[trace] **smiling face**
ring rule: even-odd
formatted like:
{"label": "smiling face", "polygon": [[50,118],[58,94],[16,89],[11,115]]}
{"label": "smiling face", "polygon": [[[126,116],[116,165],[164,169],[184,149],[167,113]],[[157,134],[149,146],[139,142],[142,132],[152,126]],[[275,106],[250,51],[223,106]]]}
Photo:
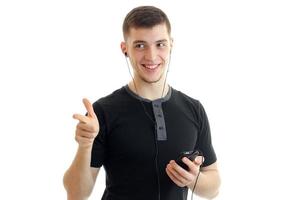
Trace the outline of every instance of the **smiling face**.
{"label": "smiling face", "polygon": [[126,38],[126,42],[122,42],[121,45],[122,51],[127,53],[134,71],[134,78],[137,82],[141,83],[142,82],[152,84],[152,83],[163,82],[163,78],[166,70],[169,59],[172,43],[172,42],[166,26],[163,22],[163,24],[156,25],[151,28],[130,28],[129,32]]}

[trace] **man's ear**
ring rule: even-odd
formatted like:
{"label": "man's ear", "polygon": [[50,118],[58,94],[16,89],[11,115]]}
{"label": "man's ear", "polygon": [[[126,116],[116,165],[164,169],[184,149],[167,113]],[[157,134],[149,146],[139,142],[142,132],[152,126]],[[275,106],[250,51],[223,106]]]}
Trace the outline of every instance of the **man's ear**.
{"label": "man's ear", "polygon": [[173,44],[174,41],[172,37],[170,40],[170,52],[172,52]]}
{"label": "man's ear", "polygon": [[127,54],[127,50],[126,43],[125,42],[121,42],[120,46],[121,48],[122,53],[125,55]]}

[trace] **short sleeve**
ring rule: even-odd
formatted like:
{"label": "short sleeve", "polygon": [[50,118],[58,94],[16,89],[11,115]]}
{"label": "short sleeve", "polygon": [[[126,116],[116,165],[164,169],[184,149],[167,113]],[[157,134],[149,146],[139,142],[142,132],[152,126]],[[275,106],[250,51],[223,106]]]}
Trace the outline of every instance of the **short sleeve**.
{"label": "short sleeve", "polygon": [[204,158],[203,168],[204,167],[214,163],[217,160],[215,152],[212,144],[212,140],[211,135],[209,123],[207,115],[202,105],[198,100],[198,106],[199,106],[198,110],[199,122],[199,130],[198,137],[195,150],[196,149],[202,151]]}
{"label": "short sleeve", "polygon": [[91,167],[100,168],[103,164],[106,158],[106,135],[107,129],[105,117],[105,113],[102,108],[100,104],[101,103],[95,102],[93,105],[93,106],[95,113],[97,116],[100,127],[100,128],[99,132],[94,141],[92,149],[91,158],[91,163],[90,165]]}

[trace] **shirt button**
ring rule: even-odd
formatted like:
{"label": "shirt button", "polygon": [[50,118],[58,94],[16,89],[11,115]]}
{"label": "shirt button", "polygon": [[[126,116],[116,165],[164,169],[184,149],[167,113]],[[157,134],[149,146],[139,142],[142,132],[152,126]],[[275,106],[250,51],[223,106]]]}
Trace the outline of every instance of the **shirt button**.
{"label": "shirt button", "polygon": [[154,104],[154,107],[158,108],[160,106],[158,104]]}
{"label": "shirt button", "polygon": [[161,126],[160,125],[159,130],[163,130],[165,128]]}
{"label": "shirt button", "polygon": [[158,117],[162,117],[162,115],[160,114],[158,114]]}

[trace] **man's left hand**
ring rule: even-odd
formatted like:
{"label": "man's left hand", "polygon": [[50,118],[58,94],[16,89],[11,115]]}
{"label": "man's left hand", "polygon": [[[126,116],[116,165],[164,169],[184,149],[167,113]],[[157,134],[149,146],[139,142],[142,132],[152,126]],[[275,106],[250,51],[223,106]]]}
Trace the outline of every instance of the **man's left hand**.
{"label": "man's left hand", "polygon": [[193,161],[192,161],[185,157],[181,160],[188,166],[189,170],[188,171],[179,166],[174,160],[171,160],[167,166],[166,168],[166,172],[170,178],[177,186],[182,187],[189,186],[193,186],[195,182],[199,172],[201,166],[203,161],[202,156],[197,156],[195,160]]}

